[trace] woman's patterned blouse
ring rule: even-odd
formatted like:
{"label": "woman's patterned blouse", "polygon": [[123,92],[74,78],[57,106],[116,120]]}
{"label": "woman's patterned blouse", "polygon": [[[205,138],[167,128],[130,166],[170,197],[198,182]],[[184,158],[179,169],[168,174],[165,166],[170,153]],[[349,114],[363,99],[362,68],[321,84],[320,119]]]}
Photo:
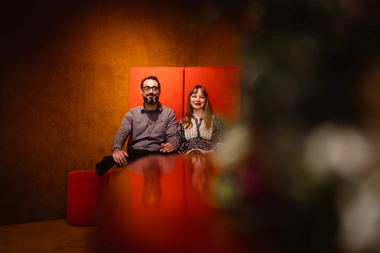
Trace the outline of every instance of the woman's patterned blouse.
{"label": "woman's patterned blouse", "polygon": [[216,143],[223,141],[224,133],[224,126],[222,121],[218,116],[213,116],[212,130],[208,131],[204,129],[203,118],[198,118],[193,116],[192,119],[193,125],[191,129],[183,129],[183,118],[179,122],[179,129],[177,135],[179,136],[180,146],[178,149],[178,153],[185,153],[192,149],[211,150]]}

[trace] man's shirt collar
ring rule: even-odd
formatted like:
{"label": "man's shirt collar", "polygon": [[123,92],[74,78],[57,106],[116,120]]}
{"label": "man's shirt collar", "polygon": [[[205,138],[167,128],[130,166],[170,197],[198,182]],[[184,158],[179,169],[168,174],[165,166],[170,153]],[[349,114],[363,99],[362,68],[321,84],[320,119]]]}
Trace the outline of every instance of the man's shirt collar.
{"label": "man's shirt collar", "polygon": [[151,111],[152,110],[148,110],[146,109],[144,104],[140,107],[141,109],[141,111],[148,112],[153,112],[159,110],[157,111],[162,111],[162,105],[159,101],[158,104],[157,110]]}

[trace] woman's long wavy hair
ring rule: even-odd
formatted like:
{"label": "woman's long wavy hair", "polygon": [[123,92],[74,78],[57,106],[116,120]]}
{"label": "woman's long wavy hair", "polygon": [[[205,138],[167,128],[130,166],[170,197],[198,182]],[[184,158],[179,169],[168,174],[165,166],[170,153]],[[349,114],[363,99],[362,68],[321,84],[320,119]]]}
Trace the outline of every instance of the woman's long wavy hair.
{"label": "woman's long wavy hair", "polygon": [[211,103],[208,98],[208,94],[205,88],[206,87],[204,87],[200,85],[195,85],[189,93],[187,101],[187,106],[183,124],[184,129],[188,129],[192,127],[193,123],[192,125],[191,119],[193,115],[193,109],[191,105],[191,101],[190,100],[192,95],[197,93],[200,89],[205,98],[206,98],[205,104],[203,110],[204,110],[203,117],[203,121],[207,130],[210,130],[212,126],[213,115],[213,111]]}

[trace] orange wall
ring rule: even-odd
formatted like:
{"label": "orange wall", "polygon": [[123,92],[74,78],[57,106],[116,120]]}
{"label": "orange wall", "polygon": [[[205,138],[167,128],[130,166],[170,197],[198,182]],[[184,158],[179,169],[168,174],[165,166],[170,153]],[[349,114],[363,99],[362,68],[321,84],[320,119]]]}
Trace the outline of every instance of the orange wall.
{"label": "orange wall", "polygon": [[109,154],[113,137],[128,107],[129,68],[135,66],[177,66],[238,65],[236,32],[224,22],[200,25],[197,20],[200,9],[195,1],[160,0],[140,1],[82,1],[78,3],[47,1],[43,4],[32,3],[22,6],[8,3],[1,9],[0,72],[1,129],[0,190],[0,225],[60,218],[65,218],[67,174],[72,170],[92,169],[102,157]]}

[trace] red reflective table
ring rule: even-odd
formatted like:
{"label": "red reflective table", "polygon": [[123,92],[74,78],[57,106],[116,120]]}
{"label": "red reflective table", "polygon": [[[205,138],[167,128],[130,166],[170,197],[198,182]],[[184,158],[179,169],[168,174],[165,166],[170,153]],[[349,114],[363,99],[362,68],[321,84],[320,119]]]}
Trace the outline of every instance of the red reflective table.
{"label": "red reflective table", "polygon": [[228,178],[222,179],[222,171],[215,163],[212,157],[199,154],[191,154],[187,155],[168,155],[150,156],[136,161],[120,170],[111,173],[109,187],[102,203],[102,207],[99,212],[99,219],[94,248],[96,252],[209,252],[269,252],[268,248],[253,240],[235,220],[233,216],[224,207],[223,199],[239,198],[233,187],[228,186]]}

